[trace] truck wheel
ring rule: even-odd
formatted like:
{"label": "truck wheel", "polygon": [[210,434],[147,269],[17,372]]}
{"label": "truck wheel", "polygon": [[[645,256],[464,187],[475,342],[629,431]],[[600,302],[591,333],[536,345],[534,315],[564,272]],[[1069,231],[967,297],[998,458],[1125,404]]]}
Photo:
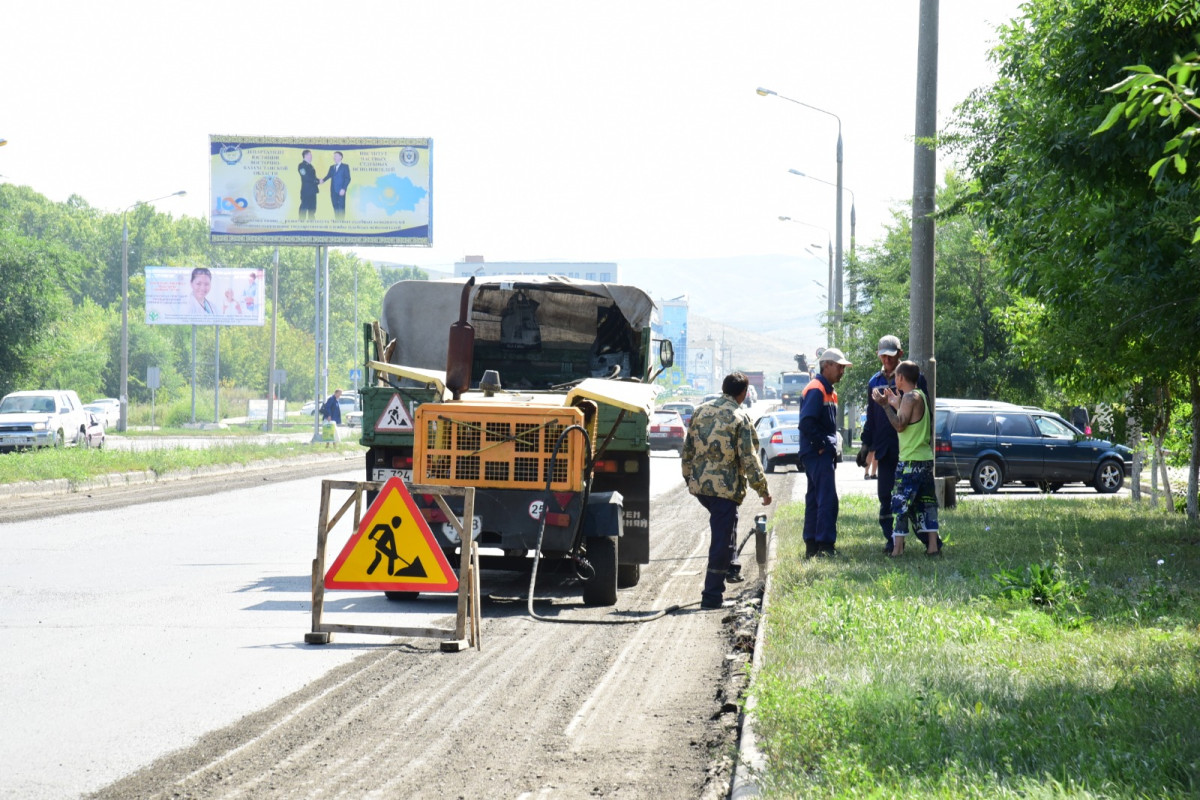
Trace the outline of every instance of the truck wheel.
{"label": "truck wheel", "polygon": [[760,459],[765,473],[775,473],[775,464],[768,458],[765,449],[760,452]]}
{"label": "truck wheel", "polygon": [[972,472],[971,481],[972,489],[977,493],[996,493],[1003,483],[1003,470],[998,462],[989,458],[984,458],[979,461]]}
{"label": "truck wheel", "polygon": [[640,564],[635,563],[633,564],[619,564],[617,568],[617,582],[618,588],[628,588],[636,586],[640,580]]}
{"label": "truck wheel", "polygon": [[618,537],[590,536],[586,538],[586,556],[594,570],[594,575],[584,583],[583,596],[584,604],[590,606],[608,606],[615,605],[617,597],[617,575]]}
{"label": "truck wheel", "polygon": [[385,591],[384,593],[387,600],[394,602],[404,602],[416,600],[419,596],[419,592],[403,591]]}
{"label": "truck wheel", "polygon": [[54,448],[61,448],[65,447],[65,434],[64,430],[60,429],[55,434],[53,445]]}
{"label": "truck wheel", "polygon": [[1099,493],[1114,493],[1122,488],[1124,480],[1124,471],[1122,465],[1112,460],[1106,460],[1100,464],[1095,475],[1094,486]]}

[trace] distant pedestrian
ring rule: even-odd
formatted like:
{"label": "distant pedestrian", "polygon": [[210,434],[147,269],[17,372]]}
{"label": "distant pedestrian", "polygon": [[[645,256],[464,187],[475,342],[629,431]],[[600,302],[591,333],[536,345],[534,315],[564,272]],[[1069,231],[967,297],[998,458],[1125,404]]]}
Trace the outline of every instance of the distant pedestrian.
{"label": "distant pedestrian", "polygon": [[339,426],[341,423],[340,398],[343,391],[339,388],[329,397],[321,407],[321,416],[323,421],[328,421],[332,422],[333,430],[333,443],[340,443],[340,433]]}
{"label": "distant pedestrian", "polygon": [[[898,436],[889,421],[884,408],[874,401],[875,390],[880,388],[895,389],[895,368],[903,360],[904,352],[900,339],[894,335],[885,335],[878,342],[877,353],[882,368],[868,381],[866,417],[861,434],[861,446],[873,454],[877,465],[874,473],[878,476],[877,495],[879,506],[879,523],[884,537],[883,554],[890,555],[893,550],[892,536],[894,527],[892,500],[897,464],[900,458]],[[928,393],[926,381],[923,375],[918,380],[918,386],[923,392]]]}
{"label": "distant pedestrian", "polygon": [[1071,423],[1078,429],[1088,435],[1091,434],[1089,414],[1085,406],[1077,405],[1071,409]]}
{"label": "distant pedestrian", "polygon": [[920,374],[919,368],[913,361],[902,361],[895,368],[895,388],[880,387],[873,392],[872,399],[884,408],[891,427],[898,432],[900,459],[896,468],[895,488],[892,499],[892,511],[896,521],[893,537],[894,545],[891,556],[898,557],[904,554],[906,536],[910,529],[927,544],[926,556],[941,556],[941,540],[938,534],[938,505],[934,481],[934,455],[932,445],[932,420],[927,396],[917,385]]}
{"label": "distant pedestrian", "polygon": [[747,483],[762,499],[763,506],[772,502],[765,476],[757,457],[758,441],[750,416],[740,407],[747,397],[748,378],[738,371],[724,377],[721,397],[697,406],[688,427],[682,457],[682,472],[689,490],[709,513],[711,539],[700,607],[707,609],[717,609],[730,606],[724,600],[725,580],[741,580],[736,554],[736,537],[739,507],[746,495]]}
{"label": "distant pedestrian", "polygon": [[846,367],[852,365],[838,348],[827,348],[818,355],[818,373],[804,388],[801,395],[799,420],[800,438],[799,455],[807,480],[803,533],[806,549],[805,558],[836,555],[837,522],[839,503],[835,481],[838,440],[837,424],[838,398],[834,386],[843,376]]}

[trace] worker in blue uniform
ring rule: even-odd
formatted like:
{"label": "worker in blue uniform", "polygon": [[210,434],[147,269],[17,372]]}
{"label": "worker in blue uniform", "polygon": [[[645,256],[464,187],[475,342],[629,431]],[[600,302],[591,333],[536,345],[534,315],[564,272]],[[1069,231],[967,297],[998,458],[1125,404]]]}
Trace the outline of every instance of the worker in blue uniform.
{"label": "worker in blue uniform", "polygon": [[799,424],[800,432],[799,455],[807,480],[803,534],[806,549],[805,558],[836,555],[838,499],[834,473],[837,456],[837,430],[838,400],[834,385],[840,381],[847,366],[852,365],[838,348],[827,348],[818,357],[819,374],[805,386],[801,396]]}

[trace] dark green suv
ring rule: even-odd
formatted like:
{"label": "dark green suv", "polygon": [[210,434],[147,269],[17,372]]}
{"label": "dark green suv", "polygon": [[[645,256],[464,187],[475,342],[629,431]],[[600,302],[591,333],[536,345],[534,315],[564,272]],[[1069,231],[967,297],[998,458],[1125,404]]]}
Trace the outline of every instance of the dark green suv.
{"label": "dark green suv", "polygon": [[973,491],[980,493],[996,493],[1006,482],[1039,486],[1044,491],[1055,491],[1068,483],[1082,483],[1094,486],[1099,493],[1112,493],[1121,489],[1132,467],[1132,452],[1128,447],[1088,436],[1057,414],[1038,408],[998,402],[938,398],[936,402],[935,453],[937,474],[970,481]]}

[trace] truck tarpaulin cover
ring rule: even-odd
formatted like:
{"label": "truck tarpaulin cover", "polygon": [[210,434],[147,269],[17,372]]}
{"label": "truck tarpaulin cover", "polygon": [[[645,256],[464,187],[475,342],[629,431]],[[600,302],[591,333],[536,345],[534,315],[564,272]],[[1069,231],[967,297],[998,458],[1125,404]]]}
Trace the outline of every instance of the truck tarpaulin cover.
{"label": "truck tarpaulin cover", "polygon": [[[655,307],[649,296],[635,287],[578,280],[557,276],[515,276],[511,278],[490,277],[476,284],[472,292],[469,320],[475,331],[476,342],[502,342],[506,336],[513,336],[513,314],[517,314],[524,323],[536,318],[537,336],[524,332],[514,346],[526,343],[590,346],[598,337],[598,329],[610,329],[616,337],[623,329],[638,333],[650,324]],[[382,327],[397,341],[390,363],[429,369],[443,369],[446,364],[446,338],[451,324],[458,319],[463,280],[401,281],[390,288],[384,297]],[[615,308],[628,326],[610,316]]]}

